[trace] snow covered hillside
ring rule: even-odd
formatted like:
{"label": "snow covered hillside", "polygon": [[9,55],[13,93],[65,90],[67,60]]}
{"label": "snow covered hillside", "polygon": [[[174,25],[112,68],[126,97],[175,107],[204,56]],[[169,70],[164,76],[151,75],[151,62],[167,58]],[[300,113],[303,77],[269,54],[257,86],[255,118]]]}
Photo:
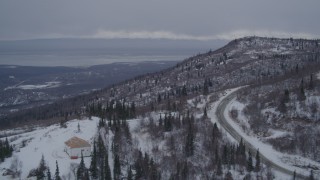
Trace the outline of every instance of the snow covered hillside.
{"label": "snow covered hillside", "polygon": [[[90,142],[92,145],[94,136],[96,134],[98,119],[93,117],[92,120],[71,120],[66,123],[67,128],[61,128],[59,124],[57,124],[42,128],[33,131],[12,136],[9,136],[8,139],[14,147],[15,150],[12,157],[5,159],[5,162],[0,164],[0,179],[10,179],[10,176],[3,176],[7,169],[16,168],[21,172],[21,178],[24,179],[28,176],[30,170],[38,167],[40,160],[43,155],[48,167],[50,168],[51,172],[55,172],[56,166],[56,160],[58,163],[61,177],[68,179],[68,177],[74,178],[73,172],[78,166],[80,159],[72,159],[64,152],[65,142],[72,137],[76,136]],[[90,158],[86,157],[84,160],[86,165],[89,166]],[[80,126],[80,132],[78,132],[78,123]]]}
{"label": "snow covered hillside", "polygon": [[[224,116],[225,116],[229,124],[232,125],[235,130],[245,139],[252,144],[255,148],[260,150],[260,153],[266,156],[271,160],[277,164],[289,170],[295,171],[306,176],[310,175],[310,170],[314,170],[314,174],[319,175],[318,169],[320,169],[320,163],[312,159],[305,158],[301,156],[278,151],[272,147],[273,146],[267,142],[271,139],[281,138],[287,136],[292,132],[282,131],[270,128],[267,129],[268,132],[264,135],[257,133],[256,135],[250,127],[249,119],[244,115],[243,110],[247,105],[241,103],[234,98],[230,100],[224,112]],[[233,113],[237,112],[236,117]]]}
{"label": "snow covered hillside", "polygon": [[[76,135],[92,142],[94,134],[96,143],[89,166],[87,157],[86,164],[78,167],[79,161],[67,160],[66,168],[70,170],[70,166],[83,170],[77,177],[96,179],[111,176],[115,179],[173,179],[177,180],[224,179],[284,179],[318,177],[320,153],[319,132],[320,82],[318,78],[320,59],[319,40],[286,39],[247,37],[232,41],[223,48],[191,57],[171,68],[157,73],[144,75],[87,95],[46,106],[41,108],[19,113],[3,121],[4,125],[18,125],[26,122],[58,120],[84,116],[95,116],[100,118],[92,121],[86,120],[90,125],[81,125],[92,134],[77,133],[77,120],[71,121],[65,132],[56,125],[26,133],[24,137],[10,138],[13,144],[27,144],[25,152],[35,152],[37,159],[24,171],[23,176],[31,169],[37,167],[44,148],[51,139],[44,135],[48,132],[54,136],[55,129],[63,139],[62,143],[69,138],[63,135]],[[60,151],[50,148],[47,155],[43,153],[45,159],[50,159],[50,167],[54,172],[54,157],[67,157],[60,146]],[[24,149],[20,147],[20,152],[14,152],[14,156],[7,160],[1,166],[9,167],[12,160],[16,155],[22,162]],[[64,177],[73,177],[73,171],[64,170]],[[278,171],[285,175],[277,175]],[[28,145],[28,137],[31,141]]]}
{"label": "snow covered hillside", "polygon": [[103,104],[113,100],[120,100],[124,98],[129,102],[135,102],[136,106],[154,107],[158,100],[162,100],[170,98],[179,98],[183,96],[190,96],[232,88],[250,84],[269,83],[277,80],[280,78],[286,78],[292,76],[295,71],[303,72],[302,69],[308,69],[308,73],[315,72],[319,72],[320,53],[319,40],[293,39],[285,39],[254,37],[247,37],[234,40],[225,46],[215,51],[210,51],[190,57],[175,66],[159,72],[136,77],[118,84],[90,94],[86,96],[73,99],[38,109],[32,109],[25,113],[16,113],[13,117],[9,117],[10,121],[2,124],[7,125],[22,122],[25,120],[32,120],[36,117],[43,118],[64,118],[65,114],[83,113],[81,108],[85,104],[97,103],[97,101]]}

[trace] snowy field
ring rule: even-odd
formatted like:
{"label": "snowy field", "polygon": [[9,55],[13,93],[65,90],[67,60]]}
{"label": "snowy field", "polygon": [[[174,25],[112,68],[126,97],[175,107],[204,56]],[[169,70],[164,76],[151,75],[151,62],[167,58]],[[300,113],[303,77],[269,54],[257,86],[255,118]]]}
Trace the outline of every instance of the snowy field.
{"label": "snowy field", "polygon": [[7,91],[5,90],[16,89],[20,89],[27,90],[40,89],[55,88],[60,86],[61,84],[62,83],[57,81],[54,81],[50,82],[45,82],[44,84],[28,85],[20,85],[20,84],[13,86],[8,87],[3,90]]}
{"label": "snowy field", "polygon": [[[56,167],[55,162],[58,161],[60,172],[60,176],[63,178],[70,179],[68,178],[74,179],[73,171],[69,171],[76,165],[80,163],[80,159],[71,160],[68,155],[64,151],[65,141],[74,136],[87,140],[91,144],[93,144],[93,138],[96,133],[97,129],[98,119],[93,117],[92,120],[74,120],[66,122],[68,128],[60,128],[59,124],[49,126],[44,128],[40,128],[36,130],[30,132],[24,133],[18,135],[10,136],[8,138],[11,144],[15,146],[15,151],[12,157],[5,159],[5,162],[0,164],[0,179],[12,179],[8,176],[4,176],[2,175],[6,168],[10,168],[13,160],[17,158],[20,165],[18,165],[21,170],[21,178],[26,179],[30,170],[38,167],[42,154],[47,164],[50,168],[51,174],[54,174]],[[86,157],[84,160],[87,168],[89,167],[91,158]],[[80,132],[78,132],[78,122],[80,126]],[[26,147],[22,147],[24,143]]]}

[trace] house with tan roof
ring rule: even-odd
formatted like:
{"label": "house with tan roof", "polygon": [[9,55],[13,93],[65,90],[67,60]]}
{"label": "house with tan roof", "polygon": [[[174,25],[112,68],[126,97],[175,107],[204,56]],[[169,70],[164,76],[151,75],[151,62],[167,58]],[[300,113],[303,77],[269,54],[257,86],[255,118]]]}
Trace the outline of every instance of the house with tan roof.
{"label": "house with tan roof", "polygon": [[91,145],[86,140],[79,138],[75,136],[65,142],[65,151],[69,156],[72,159],[76,159],[80,157],[81,157],[81,151],[84,157],[92,155],[91,154]]}

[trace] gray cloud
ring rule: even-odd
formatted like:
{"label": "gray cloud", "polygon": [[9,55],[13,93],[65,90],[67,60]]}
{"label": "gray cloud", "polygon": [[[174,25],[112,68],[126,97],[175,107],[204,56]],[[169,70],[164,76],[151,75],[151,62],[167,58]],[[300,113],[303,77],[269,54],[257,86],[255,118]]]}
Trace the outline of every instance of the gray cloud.
{"label": "gray cloud", "polygon": [[119,38],[140,39],[162,39],[185,40],[197,40],[201,41],[216,40],[231,40],[242,37],[247,36],[251,36],[274,37],[278,37],[291,38],[289,37],[298,38],[305,38],[312,39],[317,38],[320,36],[313,34],[298,32],[287,32],[275,31],[259,30],[255,31],[247,30],[240,30],[232,31],[227,33],[223,33],[215,35],[200,36],[184,34],[179,34],[167,31],[109,31],[99,30],[97,33],[90,36],[83,36],[83,38],[90,38],[113,39]]}
{"label": "gray cloud", "polygon": [[197,1],[191,0],[137,0],[133,1],[129,0],[67,0],[44,1],[40,0],[16,1],[5,1],[0,1],[0,40],[65,37],[123,38],[156,38],[202,40],[223,39],[232,39],[238,37],[250,35],[282,37],[296,37],[319,38],[320,23],[317,23],[317,17],[320,17],[320,12],[317,8],[320,7],[320,1],[312,0],[305,1],[297,0],[270,0],[266,1],[248,0],[201,0]]}

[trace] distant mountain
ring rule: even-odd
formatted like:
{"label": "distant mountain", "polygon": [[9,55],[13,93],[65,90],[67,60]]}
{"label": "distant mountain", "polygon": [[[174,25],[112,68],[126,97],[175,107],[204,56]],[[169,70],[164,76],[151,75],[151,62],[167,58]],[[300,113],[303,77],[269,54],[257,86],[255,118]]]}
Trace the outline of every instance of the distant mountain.
{"label": "distant mountain", "polygon": [[[308,76],[312,73],[315,73],[320,70],[318,64],[320,60],[319,49],[319,41],[315,40],[289,39],[263,38],[257,37],[246,37],[248,38],[237,39],[231,42],[227,45],[215,51],[211,51],[191,57],[171,68],[158,73],[146,76],[123,83],[110,89],[106,89],[101,92],[108,102],[110,99],[117,99],[125,97],[129,101],[133,101],[140,105],[155,103],[159,93],[163,97],[171,94],[174,98],[182,95],[182,91],[187,95],[203,93],[203,91],[213,92],[222,89],[247,85],[256,85],[268,83],[273,83],[287,78],[291,78]],[[139,98],[136,93],[148,93],[148,98]],[[133,87],[136,91],[129,91],[128,87]],[[291,74],[297,70],[301,74]]]}
{"label": "distant mountain", "polygon": [[178,40],[156,39],[93,39],[61,38],[56,39],[41,39],[27,40],[5,41],[0,41],[0,51],[15,50],[38,50],[59,49],[63,50],[78,49],[104,49],[109,48],[113,49],[122,48],[151,49],[164,49],[168,50],[195,49],[200,51],[198,52],[202,52],[206,50],[219,48],[227,43],[227,41],[223,40],[198,41],[192,40]]}
{"label": "distant mountain", "polygon": [[121,62],[131,62],[154,61],[181,61],[186,58],[209,50],[219,48],[227,42],[221,41],[198,41],[176,40],[171,40],[157,39],[153,40],[149,39],[39,39],[37,40],[7,41],[0,41],[0,64],[5,65],[36,66],[65,66],[72,67],[100,65]]}
{"label": "distant mountain", "polygon": [[52,103],[58,100],[64,99],[91,92],[134,77],[148,73],[156,72],[176,65],[177,61],[160,61],[156,62],[148,62],[114,63],[102,65],[98,65],[87,67],[40,67],[24,66],[0,65],[0,116],[5,116],[10,113],[35,106],[40,106],[45,104]]}

